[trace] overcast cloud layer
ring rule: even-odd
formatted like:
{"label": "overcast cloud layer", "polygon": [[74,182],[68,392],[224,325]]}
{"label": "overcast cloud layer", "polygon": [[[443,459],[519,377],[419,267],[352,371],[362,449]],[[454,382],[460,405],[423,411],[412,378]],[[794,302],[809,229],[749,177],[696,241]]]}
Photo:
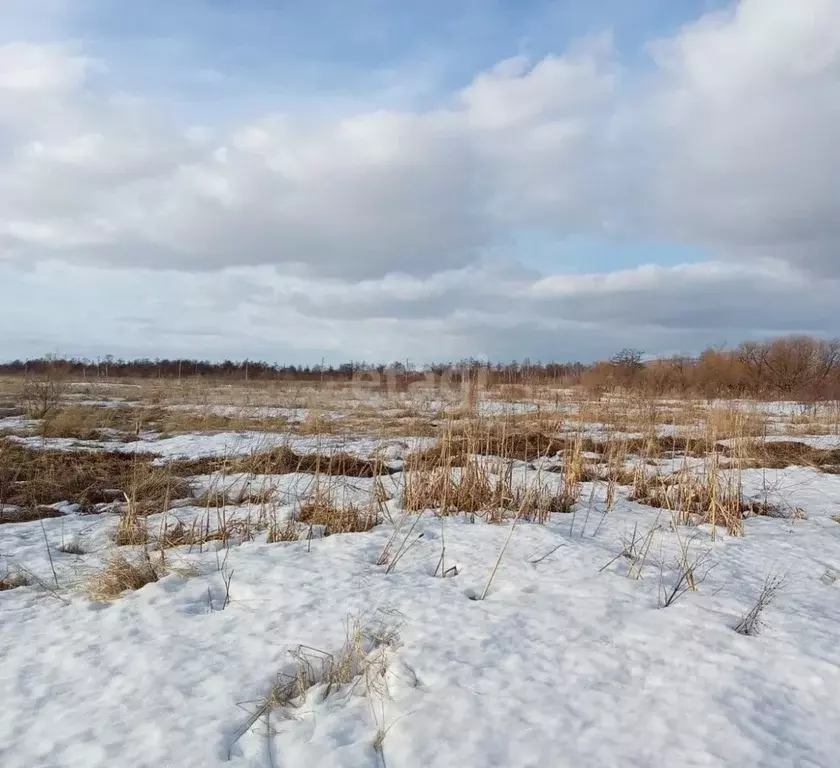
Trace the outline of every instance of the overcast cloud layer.
{"label": "overcast cloud layer", "polygon": [[[653,36],[633,56],[618,50],[609,29],[537,59],[517,54],[473,75],[466,84],[398,108],[373,93],[267,105],[198,121],[178,99],[158,96],[152,85],[127,89],[119,68],[88,51],[84,40],[44,35],[0,43],[0,357],[45,353],[229,356],[312,362],[353,358],[434,360],[469,355],[497,358],[593,358],[629,344],[653,353],[682,351],[774,333],[840,333],[840,0],[742,0],[727,9],[690,20],[669,36]],[[569,265],[565,244],[586,239],[613,255],[602,263]],[[639,243],[665,244],[673,259],[639,259]],[[75,4],[55,0],[37,10],[55,22]],[[701,257],[681,264],[687,248]],[[631,262],[620,256],[633,245]]]}

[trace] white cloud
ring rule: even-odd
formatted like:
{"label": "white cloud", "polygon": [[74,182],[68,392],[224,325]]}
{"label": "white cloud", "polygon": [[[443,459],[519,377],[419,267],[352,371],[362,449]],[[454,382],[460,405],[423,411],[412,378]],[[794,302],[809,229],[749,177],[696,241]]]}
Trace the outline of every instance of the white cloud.
{"label": "white cloud", "polygon": [[[654,67],[645,74],[622,67],[608,37],[587,41],[567,52],[532,62],[520,57],[505,60],[432,108],[417,111],[369,110],[328,117],[312,113],[270,114],[229,127],[177,123],[160,105],[121,93],[116,75],[75,48],[17,43],[0,47],[0,260],[17,285],[66,287],[67,281],[91,280],[106,292],[144,288],[123,331],[110,333],[103,321],[126,311],[123,301],[107,302],[97,324],[79,317],[57,329],[43,315],[32,320],[45,344],[68,344],[86,334],[100,346],[120,341],[138,348],[198,343],[231,355],[255,343],[286,349],[331,351],[337,356],[399,357],[403,346],[414,357],[515,354],[516,340],[534,357],[559,333],[578,334],[567,356],[593,357],[593,347],[619,344],[635,334],[637,346],[667,345],[784,331],[836,332],[840,320],[835,294],[840,273],[840,152],[834,134],[840,122],[840,11],[837,0],[743,0],[725,13],[710,15],[649,46]],[[707,262],[673,267],[644,266],[605,274],[569,275],[558,262],[542,278],[518,265],[516,255],[491,266],[488,257],[509,252],[509,234],[530,226],[552,237],[625,238],[695,244],[710,254]]]}
{"label": "white cloud", "polygon": [[832,274],[840,274],[840,223],[836,214],[840,207],[840,154],[835,136],[840,117],[840,5],[836,0],[742,0],[732,12],[709,17],[690,26],[674,37],[651,46],[659,66],[657,83],[639,126],[657,145],[647,182],[651,188],[645,224],[669,236],[710,246],[720,255],[738,259],[759,256],[781,258]]}

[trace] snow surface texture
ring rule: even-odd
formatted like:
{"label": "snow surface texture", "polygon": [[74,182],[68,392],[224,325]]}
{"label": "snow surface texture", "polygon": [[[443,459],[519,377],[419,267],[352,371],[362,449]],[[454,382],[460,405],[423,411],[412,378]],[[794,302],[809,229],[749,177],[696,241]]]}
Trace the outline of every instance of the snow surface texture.
{"label": "snow surface texture", "polygon": [[[802,468],[773,471],[774,488],[810,514],[807,520],[749,518],[742,539],[704,528],[671,530],[666,513],[622,500],[606,517],[598,494],[588,515],[589,484],[576,515],[556,515],[551,525],[517,524],[486,600],[477,600],[511,527],[423,515],[413,533],[415,544],[390,573],[376,562],[394,528],[386,523],[367,533],[271,544],[258,540],[222,551],[169,550],[168,557],[181,570],[105,606],[86,600],[80,584],[110,553],[115,516],[76,516],[0,526],[0,570],[22,566],[42,584],[0,592],[0,683],[0,764],[5,768],[162,768],[310,766],[409,768],[591,766],[837,766],[840,745],[840,526],[828,517],[840,508],[840,480]],[[302,645],[336,655],[352,622],[389,621],[399,636],[385,654],[381,682],[314,691],[298,709],[277,710],[236,738],[280,673],[294,671],[290,652]],[[704,582],[669,607],[659,607],[661,586],[675,583],[678,538],[713,566]],[[768,574],[787,574],[784,590],[763,616],[765,627],[757,636],[741,636],[733,628],[754,603]],[[620,553],[634,531],[652,538],[642,578],[629,578],[630,561]],[[81,542],[89,554],[78,556],[57,551],[62,541]],[[433,577],[445,542],[445,568],[456,567],[457,576]],[[346,484],[364,494],[374,481],[347,477]],[[59,586],[56,590],[44,538],[49,542]],[[283,493],[296,488],[297,476],[285,476]],[[758,494],[759,470],[744,479]],[[230,576],[230,603],[225,608],[225,576]],[[400,477],[383,479],[393,491]]]}
{"label": "snow surface texture", "polygon": [[232,457],[245,456],[270,450],[275,447],[286,446],[301,453],[343,451],[353,455],[364,457],[381,450],[404,453],[413,450],[421,450],[435,444],[434,438],[408,437],[402,439],[338,436],[303,436],[287,432],[245,432],[187,433],[157,440],[155,433],[149,433],[146,439],[129,442],[84,440],[73,438],[46,438],[38,436],[21,436],[13,435],[8,438],[34,449],[101,451],[105,450],[124,453],[142,453],[157,455],[162,462],[174,459],[194,459],[208,457]]}

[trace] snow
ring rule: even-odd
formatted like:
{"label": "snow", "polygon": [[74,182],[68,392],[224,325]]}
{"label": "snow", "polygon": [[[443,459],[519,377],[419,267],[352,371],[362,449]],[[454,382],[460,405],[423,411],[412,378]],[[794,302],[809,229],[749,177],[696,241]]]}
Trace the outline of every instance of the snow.
{"label": "snow", "polygon": [[751,441],[760,440],[768,442],[795,442],[804,444],[814,448],[831,450],[840,448],[840,435],[816,435],[798,434],[794,435],[788,434],[784,435],[769,435],[759,438],[731,438],[718,441],[720,445],[727,445],[731,446],[740,441]]}
{"label": "snow", "polygon": [[[310,409],[274,406],[263,406],[211,405],[207,406],[186,404],[167,406],[169,410],[190,412],[209,413],[220,416],[235,417],[246,417],[256,419],[282,418],[291,423],[301,422],[309,416]],[[344,415],[334,412],[319,412],[319,418],[339,418]]]}
{"label": "snow", "polygon": [[69,451],[78,450],[105,450],[127,453],[143,453],[156,455],[162,460],[246,456],[280,446],[286,446],[300,453],[325,452],[340,450],[358,456],[365,457],[380,450],[388,451],[391,446],[399,446],[393,449],[397,454],[404,451],[401,446],[408,446],[410,450],[421,450],[433,444],[434,439],[421,437],[387,438],[355,437],[326,435],[308,436],[285,432],[242,431],[244,432],[187,433],[156,440],[151,434],[140,440],[129,442],[111,442],[65,438],[45,438],[37,436],[10,436],[10,439],[32,448]]}
{"label": "snow", "polygon": [[[721,528],[673,526],[667,512],[620,498],[607,514],[604,484],[585,484],[574,514],[554,516],[548,524],[492,525],[466,516],[438,517],[433,510],[408,518],[410,547],[391,569],[377,563],[401,518],[400,496],[405,478],[401,471],[377,478],[323,477],[317,481],[337,502],[364,505],[384,489],[388,521],[369,532],[268,544],[264,530],[252,540],[167,549],[168,576],[106,604],[91,601],[85,586],[115,552],[139,558],[139,548],[115,547],[116,514],[81,515],[76,505],[57,503],[64,517],[0,526],[0,576],[23,572],[32,584],[0,592],[0,765],[4,768],[162,768],[266,768],[304,765],[357,768],[531,768],[717,766],[835,768],[840,750],[840,545],[840,477],[805,467],[745,470],[741,474],[743,494],[804,515],[747,518],[743,538],[728,537]],[[151,432],[130,443],[17,435],[6,438],[36,448],[138,452],[169,459],[248,455],[284,444],[299,453],[343,451],[362,457],[380,456],[396,471],[410,452],[433,445],[434,439],[295,435],[291,432],[187,433],[162,439]],[[295,673],[293,652],[339,654],[352,624],[385,624],[397,634],[380,659],[382,675],[327,690],[316,686],[298,708],[281,708],[242,730],[279,675]],[[226,491],[229,497],[271,491],[266,502],[207,509],[182,501],[167,513],[146,518],[152,534],[166,524],[254,519],[268,509],[282,523],[317,489],[312,474],[256,475],[232,473],[191,477],[193,492]],[[733,630],[773,574],[786,576],[779,598],[766,609],[760,634],[744,637]],[[512,464],[512,482],[562,488],[557,456]],[[662,593],[679,579],[678,553],[706,560],[697,569],[698,588],[662,608]],[[214,412],[305,419],[304,408],[214,406]],[[705,459],[677,457],[659,460],[649,472],[708,471]],[[479,405],[485,415],[536,410],[535,404],[485,401]],[[795,440],[819,448],[840,448],[840,436],[773,436],[767,440]],[[633,538],[651,542],[639,574],[626,554]],[[625,438],[599,421],[578,426],[589,437]],[[802,412],[798,403],[760,406],[779,417]],[[496,561],[506,548],[485,600],[479,600]],[[675,434],[691,427],[661,425],[658,434]],[[442,554],[451,575],[435,577]],[[85,550],[81,555],[62,551],[70,542]],[[7,428],[30,427],[18,417]],[[491,468],[497,457],[476,459]]]}
{"label": "snow", "polygon": [[39,421],[31,420],[21,416],[12,416],[10,417],[0,418],[0,432],[9,432],[26,433],[38,425]]}
{"label": "snow", "polygon": [[[289,543],[247,542],[224,551],[169,550],[177,572],[104,606],[87,600],[81,584],[107,558],[115,516],[69,516],[37,523],[0,526],[0,551],[5,567],[23,566],[44,584],[0,592],[0,677],[5,700],[0,716],[0,762],[5,768],[130,766],[134,767],[381,766],[383,761],[372,745],[378,728],[386,729],[382,750],[385,765],[400,768],[567,766],[834,766],[840,746],[840,644],[840,526],[828,517],[840,504],[840,478],[796,468],[774,471],[769,482],[809,512],[809,520],[747,519],[743,539],[704,528],[671,530],[664,512],[622,500],[604,517],[598,493],[587,520],[588,485],[576,516],[558,515],[549,525],[518,524],[485,601],[468,598],[480,592],[511,528],[424,515],[411,535],[417,542],[389,573],[376,562],[394,528],[386,524],[370,532]],[[335,654],[345,641],[348,619],[381,620],[392,621],[399,639],[386,653],[385,687],[346,686],[324,700],[313,694],[299,710],[272,715],[269,731],[259,723],[237,740],[236,734],[281,670],[292,670],[290,652],[301,644]],[[672,584],[678,537],[694,551],[708,551],[713,567],[705,581],[668,608],[659,608],[660,577]],[[782,596],[766,610],[764,632],[747,638],[732,630],[772,573],[788,574]],[[651,536],[650,556],[640,579],[631,579],[620,551],[634,529]],[[459,566],[455,578],[433,578],[444,542],[446,563]],[[56,546],[71,539],[85,543],[89,555],[63,555]],[[348,477],[338,482],[367,493],[373,481]],[[758,493],[768,475],[745,473],[745,484]],[[302,476],[273,478],[294,492]],[[230,604],[224,608],[224,574],[231,575]],[[45,536],[51,544],[58,589],[46,553]]]}

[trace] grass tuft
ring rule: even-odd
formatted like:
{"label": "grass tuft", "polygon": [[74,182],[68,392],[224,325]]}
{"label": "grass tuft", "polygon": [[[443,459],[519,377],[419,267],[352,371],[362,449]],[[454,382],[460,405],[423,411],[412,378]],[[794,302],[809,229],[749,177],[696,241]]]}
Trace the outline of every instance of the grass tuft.
{"label": "grass tuft", "polygon": [[132,562],[119,553],[111,556],[105,568],[91,577],[88,586],[88,593],[91,599],[102,602],[106,602],[117,598],[127,591],[134,591],[140,589],[148,584],[157,582],[163,576],[163,566],[152,562],[147,554],[137,562]]}

